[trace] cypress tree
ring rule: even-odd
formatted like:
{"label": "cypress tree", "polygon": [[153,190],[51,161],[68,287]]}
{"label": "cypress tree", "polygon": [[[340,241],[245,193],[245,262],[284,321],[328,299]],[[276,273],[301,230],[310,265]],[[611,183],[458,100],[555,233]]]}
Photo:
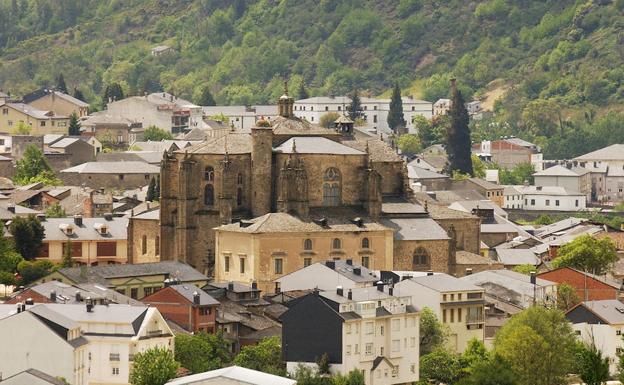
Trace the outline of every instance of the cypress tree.
{"label": "cypress tree", "polygon": [[401,96],[401,92],[397,81],[393,90],[387,119],[388,125],[396,134],[399,128],[405,128],[406,122],[404,118],[402,102]]}
{"label": "cypress tree", "polygon": [[198,100],[198,105],[203,106],[216,106],[216,102],[212,94],[211,94],[209,86],[206,85],[202,90],[202,92],[200,96],[200,100]]}
{"label": "cypress tree", "polygon": [[447,127],[447,143],[446,147],[449,163],[449,172],[457,171],[463,174],[473,175],[473,170],[471,156],[471,144],[469,124],[469,117],[461,91],[458,90],[455,83],[455,79],[451,79],[451,85],[452,89],[451,106],[449,113],[450,124]]}
{"label": "cypress tree", "polygon": [[155,190],[154,196],[155,200],[160,200],[160,175],[157,175],[156,179]]}
{"label": "cypress tree", "polygon": [[305,99],[309,98],[309,94],[306,88],[305,87],[305,82],[302,80],[300,84],[299,83],[298,94],[297,92],[298,99]]}
{"label": "cypress tree", "polygon": [[117,83],[112,83],[108,85],[107,85],[104,91],[103,98],[103,105],[106,105],[109,101],[109,100],[113,101],[120,100],[124,99],[124,95],[122,87]]}
{"label": "cypress tree", "polygon": [[60,73],[57,78],[56,87],[57,90],[66,94],[68,94],[67,86],[66,85],[63,74],[61,73]]}
{"label": "cypress tree", "polygon": [[79,122],[77,114],[74,111],[70,116],[70,120],[69,125],[68,134],[72,136],[76,136],[80,135],[80,128],[81,126]]}
{"label": "cypress tree", "polygon": [[83,94],[78,88],[74,87],[74,91],[73,96],[77,99],[82,100],[80,101],[85,101],[85,98]]}
{"label": "cypress tree", "polygon": [[150,202],[155,200],[156,188],[156,184],[155,179],[153,176],[150,181],[146,195],[146,201],[150,201]]}
{"label": "cypress tree", "polygon": [[360,99],[358,90],[356,89],[352,92],[351,98],[351,102],[348,107],[347,105],[347,110],[349,113],[349,117],[353,120],[354,120],[360,117],[362,113],[361,99]]}

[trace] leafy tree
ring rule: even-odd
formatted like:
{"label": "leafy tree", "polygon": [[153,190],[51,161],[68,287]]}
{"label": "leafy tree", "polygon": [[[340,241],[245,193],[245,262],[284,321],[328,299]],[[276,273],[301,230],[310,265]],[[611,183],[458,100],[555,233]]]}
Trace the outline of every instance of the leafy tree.
{"label": "leafy tree", "polygon": [[44,228],[36,217],[32,214],[27,217],[15,217],[10,223],[9,230],[13,237],[13,240],[17,251],[21,254],[24,259],[30,260],[39,256],[39,252],[42,246],[42,242],[44,238]]}
{"label": "leafy tree", "polygon": [[515,167],[511,170],[499,169],[499,176],[500,184],[521,185],[525,183],[525,181],[531,184],[535,181],[533,175],[535,171],[533,166],[529,163],[521,163]]}
{"label": "leafy tree", "polygon": [[356,89],[355,89],[350,96],[351,100],[351,103],[347,106],[347,110],[349,114],[350,119],[355,120],[361,117],[362,113],[362,108],[361,101],[358,90]]}
{"label": "leafy tree", "polygon": [[124,99],[124,93],[122,88],[119,83],[111,83],[106,86],[103,94],[102,99],[103,105],[106,105],[109,101],[113,101],[120,100]]}
{"label": "leafy tree", "polygon": [[364,375],[361,370],[356,369],[352,369],[347,375],[343,375],[339,374],[335,375],[333,379],[333,385],[365,385]]}
{"label": "leafy tree", "polygon": [[222,123],[228,123],[229,121],[229,117],[228,117],[222,113],[220,113],[218,114],[209,116],[208,118],[212,120],[224,122]]}
{"label": "leafy tree", "polygon": [[74,263],[73,262],[73,256],[72,243],[70,238],[68,238],[66,243],[63,246],[63,254],[62,258],[61,267],[65,268],[69,267],[73,267]]}
{"label": "leafy tree", "polygon": [[281,342],[278,336],[264,339],[256,345],[243,347],[240,353],[235,358],[233,362],[236,365],[276,375],[285,376],[286,374],[285,366],[281,359]]}
{"label": "leafy tree", "polygon": [[176,376],[179,365],[174,359],[173,353],[168,349],[159,347],[155,347],[140,353],[135,354],[133,369],[130,374],[130,383],[133,385],[163,385]]}
{"label": "leafy tree", "polygon": [[549,225],[553,223],[554,223],[554,219],[551,217],[547,215],[543,214],[544,215],[540,215],[535,221],[535,224],[542,225]]}
{"label": "leafy tree", "polygon": [[32,127],[25,123],[20,121],[12,132],[15,135],[30,135],[31,131],[32,131]]}
{"label": "leafy tree", "polygon": [[150,181],[146,195],[146,201],[152,202],[152,201],[156,200],[156,184],[155,179],[153,176]]}
{"label": "leafy tree", "polygon": [[602,352],[596,347],[593,341],[588,344],[582,344],[580,351],[577,354],[577,364],[580,377],[585,384],[590,385],[603,385],[609,378],[609,357],[603,357]]}
{"label": "leafy tree", "polygon": [[22,260],[23,262],[23,257],[15,250],[13,240],[5,236],[4,231],[4,226],[0,226],[0,271],[4,271],[13,273],[17,271],[17,266]]}
{"label": "leafy tree", "polygon": [[402,100],[401,95],[401,91],[398,82],[396,82],[392,93],[387,120],[388,126],[396,133],[399,128],[405,128],[406,122],[404,118]]}
{"label": "leafy tree", "polygon": [[520,274],[530,275],[531,273],[536,271],[536,267],[534,265],[528,264],[522,264],[524,265],[519,265],[515,266],[512,270],[515,272],[522,273]]}
{"label": "leafy tree", "polygon": [[81,126],[76,113],[72,112],[70,116],[69,128],[68,131],[69,135],[73,136],[77,136],[80,135],[80,130]]}
{"label": "leafy tree", "polygon": [[197,100],[197,104],[201,106],[216,106],[216,102],[212,94],[208,85],[207,85],[202,88],[202,91],[199,100]]}
{"label": "leafy tree", "polygon": [[587,235],[582,235],[559,248],[556,259],[552,262],[555,268],[567,266],[594,274],[601,275],[605,274],[615,262],[619,259],[617,255],[616,246],[610,238],[597,239]]}
{"label": "leafy tree", "polygon": [[469,341],[466,350],[462,354],[460,359],[465,372],[470,373],[473,371],[474,367],[489,358],[487,350],[483,342],[477,339],[478,338],[474,338]]}
{"label": "leafy tree", "polygon": [[494,344],[496,354],[498,354],[509,363],[511,368],[517,374],[518,385],[549,385],[562,383],[566,375],[572,367],[574,360],[575,334],[561,311],[537,306],[533,306],[512,317],[497,333]]}
{"label": "leafy tree", "polygon": [[462,94],[454,85],[452,91],[451,107],[448,114],[450,118],[450,124],[447,131],[447,143],[446,147],[449,163],[449,169],[451,172],[456,170],[464,174],[468,174],[473,175],[473,171],[471,157],[471,144],[469,124],[469,117]]}
{"label": "leafy tree", "polygon": [[330,363],[328,354],[327,353],[323,353],[317,360],[317,364],[318,372],[321,374],[329,374],[330,367]]}
{"label": "leafy tree", "polygon": [[76,87],[74,87],[74,91],[73,96],[77,99],[82,101],[86,101],[86,99],[84,96],[84,95],[80,89]]}
{"label": "leafy tree", "polygon": [[298,385],[335,385],[335,381],[331,377],[323,375],[324,376],[320,376],[319,373],[309,366],[299,364],[292,378],[296,380]]}
{"label": "leafy tree", "polygon": [[412,155],[416,154],[421,150],[420,143],[418,136],[411,134],[404,134],[399,137],[398,142],[398,146],[402,153],[408,155]]}
{"label": "leafy tree", "polygon": [[46,209],[45,214],[47,218],[63,218],[67,216],[65,211],[61,205],[57,202],[55,202]]}
{"label": "leafy tree", "polygon": [[624,354],[620,354],[618,357],[617,372],[617,376],[616,378],[622,383],[624,383]]}
{"label": "leafy tree", "polygon": [[175,338],[175,357],[176,361],[180,362],[181,366],[187,369],[193,373],[198,373],[212,370],[227,366],[231,359],[228,349],[227,342],[223,339],[221,334],[209,334],[201,332],[194,335],[178,334]]}
{"label": "leafy tree", "polygon": [[11,286],[17,285],[17,281],[14,274],[8,271],[0,271],[0,285]]}
{"label": "leafy tree", "polygon": [[433,126],[431,121],[421,115],[417,115],[413,117],[413,122],[422,148],[426,148],[436,143],[436,137],[433,130]]}
{"label": "leafy tree", "polygon": [[329,112],[327,113],[326,113],[320,117],[320,121],[319,123],[321,127],[329,128],[333,128],[334,127],[334,123],[340,116],[338,113],[334,112]]}
{"label": "leafy tree", "polygon": [[420,356],[420,380],[441,382],[446,384],[450,384],[454,383],[460,379],[463,371],[459,356],[444,349],[439,348],[425,355]]}
{"label": "leafy tree", "polygon": [[447,337],[447,332],[443,325],[438,320],[434,312],[430,308],[424,307],[421,313],[420,320],[420,340],[419,344],[421,356],[427,355],[436,349],[442,347],[446,341]]}
{"label": "leafy tree", "polygon": [[149,126],[144,132],[144,141],[155,141],[170,140],[174,138],[171,133],[155,126]]}
{"label": "leafy tree", "polygon": [[68,90],[65,82],[64,77],[62,73],[60,73],[57,78],[56,81],[56,88],[57,90],[66,94],[68,94]]}
{"label": "leafy tree", "polygon": [[485,178],[486,174],[486,164],[477,155],[473,154],[471,156],[472,167],[473,169],[473,175],[476,177],[481,178]]}
{"label": "leafy tree", "polygon": [[24,185],[37,182],[42,182],[47,185],[56,185],[61,183],[56,177],[42,151],[34,145],[29,145],[24,152],[22,159],[18,159],[16,162],[15,174],[13,179],[16,184],[20,185]]}
{"label": "leafy tree", "polygon": [[476,362],[471,369],[469,376],[459,381],[457,385],[517,385],[516,375],[511,368],[511,365],[503,358],[499,354],[494,354],[491,358],[487,358],[481,361]]}
{"label": "leafy tree", "polygon": [[298,87],[297,95],[298,99],[305,99],[309,98],[309,94],[305,86],[305,83],[303,79],[302,80],[299,84],[299,89]]}
{"label": "leafy tree", "polygon": [[21,278],[19,283],[24,286],[29,284],[37,280],[46,276],[52,272],[54,268],[54,264],[48,260],[44,260],[30,261],[26,260],[19,263],[17,267],[17,270]]}
{"label": "leafy tree", "polygon": [[580,302],[576,289],[567,283],[563,283],[558,286],[557,291],[557,308],[565,312]]}

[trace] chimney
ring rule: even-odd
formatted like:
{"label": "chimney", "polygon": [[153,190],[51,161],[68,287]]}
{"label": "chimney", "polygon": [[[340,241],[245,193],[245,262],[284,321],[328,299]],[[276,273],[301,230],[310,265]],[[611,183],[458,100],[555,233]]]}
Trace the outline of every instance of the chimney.
{"label": "chimney", "polygon": [[393,287],[391,286],[389,286],[388,290],[388,294],[391,296],[393,296]]}
{"label": "chimney", "polygon": [[94,306],[92,301],[90,297],[87,297],[85,301],[86,303],[86,311],[89,313],[93,312],[93,310]]}
{"label": "chimney", "polygon": [[351,259],[346,259],[346,264],[351,266],[352,264],[353,266],[353,260]]}
{"label": "chimney", "polygon": [[327,267],[333,270],[335,269],[335,261],[326,261],[325,264]]}
{"label": "chimney", "polygon": [[23,303],[21,305],[21,310],[22,312],[26,311],[26,305],[27,304]]}
{"label": "chimney", "polygon": [[49,295],[50,301],[52,302],[56,302],[56,291],[52,290]]}
{"label": "chimney", "polygon": [[350,300],[352,300],[352,291],[350,288],[347,294],[347,298]]}
{"label": "chimney", "polygon": [[82,301],[82,297],[80,291],[76,291],[75,296],[75,300],[76,302],[80,302]]}
{"label": "chimney", "polygon": [[252,281],[251,286],[252,290],[257,290],[258,286],[257,287],[257,283],[256,281]]}
{"label": "chimney", "polygon": [[199,305],[200,303],[200,294],[196,291],[194,292],[193,293],[193,301],[195,305]]}
{"label": "chimney", "polygon": [[471,268],[466,268],[465,274],[466,276],[471,275],[472,275],[473,271],[473,269]]}
{"label": "chimney", "polygon": [[27,298],[25,302],[26,305],[32,305],[34,304],[34,300],[31,298]]}
{"label": "chimney", "polygon": [[230,282],[228,282],[227,290],[231,292],[235,291],[234,290],[234,284],[231,280]]}
{"label": "chimney", "polygon": [[7,205],[7,210],[12,213],[15,213],[16,209],[15,211],[15,204],[11,203]]}
{"label": "chimney", "polygon": [[337,295],[342,297],[343,295],[343,287],[341,286],[337,286],[336,289],[336,293]]}
{"label": "chimney", "polygon": [[427,272],[427,276],[433,276],[434,274],[432,270],[428,270]]}
{"label": "chimney", "polygon": [[384,285],[383,280],[382,282],[381,280],[377,282],[376,287],[377,285],[377,290],[381,292],[383,292],[383,289]]}
{"label": "chimney", "polygon": [[359,268],[354,268],[353,271],[354,274],[358,276],[362,275],[361,274],[361,268],[357,267]]}
{"label": "chimney", "polygon": [[107,221],[112,221],[113,217],[113,214],[111,213],[105,213],[104,215],[104,219]]}
{"label": "chimney", "polygon": [[21,303],[17,303],[17,313],[20,313],[21,311]]}
{"label": "chimney", "polygon": [[74,220],[74,223],[78,226],[82,226],[83,222],[83,220],[82,215],[78,214],[77,214],[73,216]]}
{"label": "chimney", "polygon": [[43,222],[47,219],[46,218],[45,214],[41,213],[40,213],[36,215],[37,220],[39,220],[39,222]]}
{"label": "chimney", "polygon": [[451,85],[451,89],[452,93],[456,92],[457,89],[456,80],[455,78],[451,78],[450,81]]}
{"label": "chimney", "polygon": [[530,283],[534,285],[536,284],[536,273],[535,271],[531,271],[530,274]]}

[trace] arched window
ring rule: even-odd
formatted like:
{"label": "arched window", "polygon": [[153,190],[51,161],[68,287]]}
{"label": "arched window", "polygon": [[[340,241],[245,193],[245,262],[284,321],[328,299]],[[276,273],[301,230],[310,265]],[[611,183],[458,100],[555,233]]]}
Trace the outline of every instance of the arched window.
{"label": "arched window", "polygon": [[213,206],[214,204],[214,188],[212,184],[208,184],[205,186],[204,193],[204,204],[208,206]]}
{"label": "arched window", "polygon": [[147,254],[147,236],[145,235],[142,236],[141,245],[141,250],[142,254]]}
{"label": "arched window", "polygon": [[370,242],[368,238],[363,238],[361,242],[361,245],[362,249],[369,249],[370,247]]}
{"label": "arched window", "polygon": [[427,252],[424,248],[420,247],[414,251],[413,256],[413,265],[416,266],[425,266],[429,264],[429,257]]}
{"label": "arched window", "polygon": [[337,250],[341,249],[341,240],[338,238],[334,238],[332,242],[332,248],[335,250]]}
{"label": "arched window", "polygon": [[237,202],[237,205],[240,206],[242,205],[243,197],[243,192],[241,187],[240,186],[237,190],[237,194],[236,198]]}
{"label": "arched window", "polygon": [[309,251],[311,251],[313,246],[312,244],[312,240],[310,239],[305,239],[304,242],[304,250]]}
{"label": "arched window", "polygon": [[214,168],[211,166],[207,166],[205,169],[205,174],[204,176],[205,180],[210,182],[214,181]]}
{"label": "arched window", "polygon": [[155,241],[155,255],[160,255],[160,237],[158,236],[156,236]]}
{"label": "arched window", "polygon": [[341,178],[340,171],[336,168],[331,167],[327,169],[324,174],[323,179],[323,206],[339,206],[341,202]]}
{"label": "arched window", "polygon": [[237,183],[238,185],[242,185],[243,183],[243,177],[242,173],[239,173],[237,177]]}

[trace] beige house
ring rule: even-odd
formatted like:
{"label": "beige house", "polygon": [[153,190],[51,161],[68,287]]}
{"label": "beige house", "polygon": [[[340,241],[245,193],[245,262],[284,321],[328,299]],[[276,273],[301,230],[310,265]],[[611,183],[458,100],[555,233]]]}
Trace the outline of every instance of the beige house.
{"label": "beige house", "polygon": [[440,321],[449,328],[450,332],[448,340],[449,348],[458,353],[463,352],[471,339],[475,338],[480,341],[484,342],[484,326],[485,322],[484,313],[484,289],[475,285],[446,274],[434,274],[425,276],[411,278],[398,282],[395,286],[394,293],[398,296],[411,296],[412,304],[420,309],[426,307],[432,310]]}
{"label": "beige house", "polygon": [[391,270],[393,262],[393,230],[378,223],[366,221],[359,225],[350,221],[326,220],[325,225],[320,221],[306,221],[286,213],[270,213],[248,221],[243,221],[215,228],[216,240],[215,281],[257,282],[260,290],[271,293],[275,291],[274,280],[285,275],[317,262],[323,262],[329,259],[351,259],[365,267],[375,270]]}
{"label": "beige house", "polygon": [[48,89],[39,89],[23,97],[24,102],[38,109],[49,111],[53,111],[55,114],[68,116],[74,113],[79,117],[88,116],[89,104],[72,96],[59,91]]}
{"label": "beige house", "polygon": [[45,230],[45,236],[39,259],[46,259],[56,263],[62,262],[65,248],[70,247],[73,261],[78,265],[122,264],[127,262],[127,233],[128,219],[113,217],[107,214],[104,218],[83,218],[79,214],[72,218],[48,218],[41,222]]}
{"label": "beige house", "polygon": [[14,132],[21,122],[29,127],[31,135],[41,135],[54,133],[63,134],[68,134],[69,118],[65,115],[56,115],[53,111],[45,110],[40,110],[27,104],[21,103],[5,103],[0,106],[0,131],[7,132]]}

